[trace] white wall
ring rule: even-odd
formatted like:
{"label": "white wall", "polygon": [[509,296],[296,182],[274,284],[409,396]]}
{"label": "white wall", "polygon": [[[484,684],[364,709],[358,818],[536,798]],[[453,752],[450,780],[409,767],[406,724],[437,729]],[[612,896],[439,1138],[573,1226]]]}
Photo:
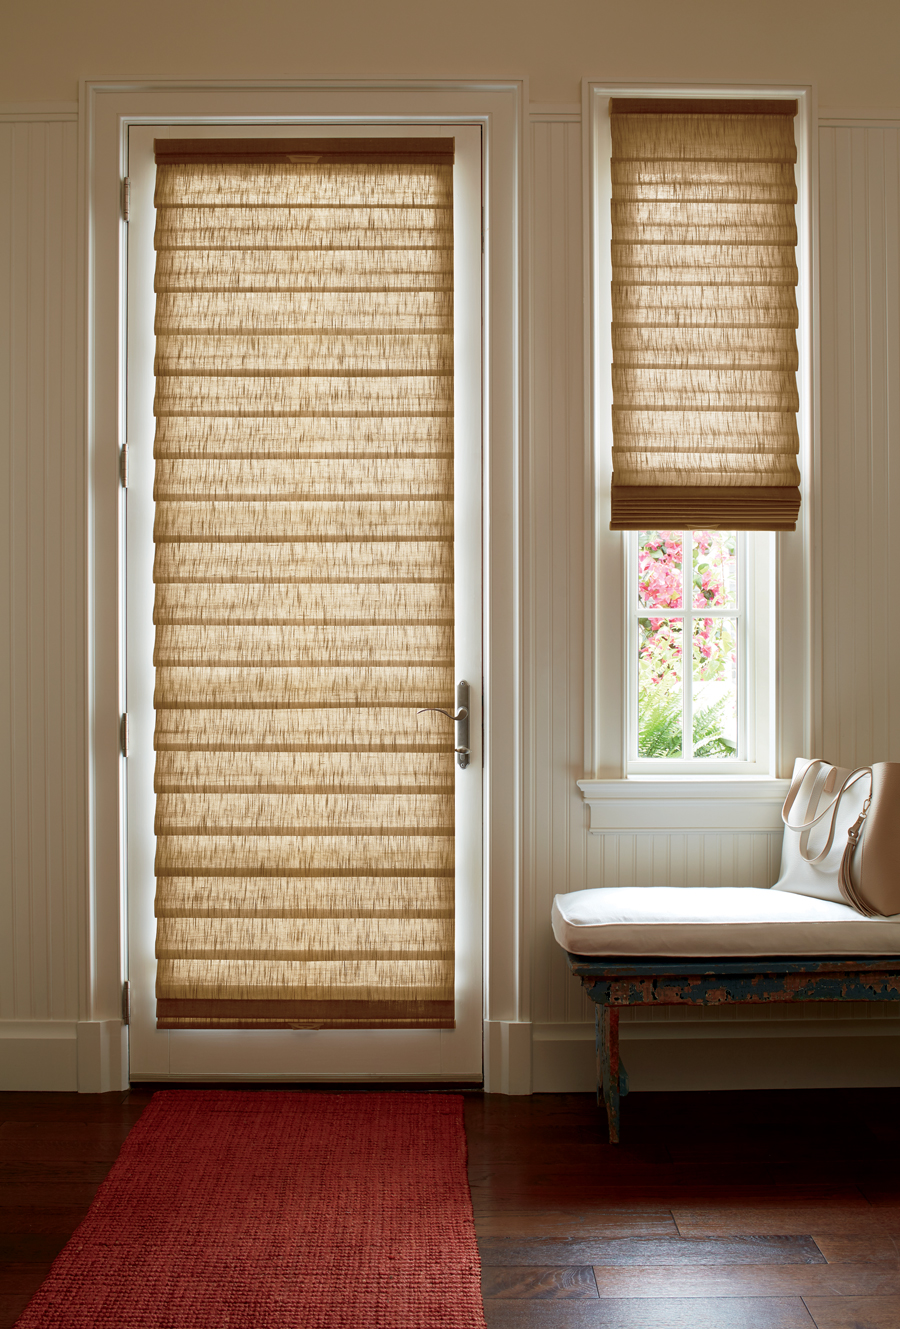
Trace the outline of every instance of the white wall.
{"label": "white wall", "polygon": [[[0,383],[2,444],[0,525],[0,1087],[97,1089],[122,1083],[121,1034],[117,1021],[91,1019],[91,922],[87,916],[86,501],[78,376],[77,129],[73,112],[63,111],[0,116]],[[521,462],[521,875],[524,971],[517,1016],[488,1030],[493,1087],[518,1091],[588,1087],[592,1073],[592,1008],[570,977],[546,924],[553,893],[632,877],[650,862],[672,879],[740,880],[747,847],[732,837],[687,835],[592,837],[576,780],[584,774],[585,544],[581,112],[575,104],[532,109],[526,210],[530,245],[526,270],[527,411]],[[841,763],[900,757],[900,624],[888,610],[896,596],[894,555],[900,445],[900,126],[829,117],[821,129],[822,427],[818,476],[820,751]],[[840,1023],[827,1008],[771,1008],[749,1023],[736,1011],[648,1011],[634,1014],[624,1028],[633,1087],[837,1082],[839,1059],[851,1083],[900,1083],[893,1007],[860,1006],[842,1009]],[[768,842],[752,861],[754,873],[770,874],[773,849]]]}

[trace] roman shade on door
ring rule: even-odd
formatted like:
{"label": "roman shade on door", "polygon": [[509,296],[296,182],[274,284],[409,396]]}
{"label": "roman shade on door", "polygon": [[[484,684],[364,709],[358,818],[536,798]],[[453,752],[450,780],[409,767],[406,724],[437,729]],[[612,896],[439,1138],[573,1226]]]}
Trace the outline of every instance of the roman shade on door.
{"label": "roman shade on door", "polygon": [[797,348],[795,181],[794,101],[614,98],[610,103],[612,196],[613,473],[610,529],[702,528],[793,531],[799,510]]}
{"label": "roman shade on door", "polygon": [[156,143],[155,652],[157,1023],[159,1028],[452,1028],[454,1024],[454,725],[423,706],[454,709],[453,548],[453,139],[158,140]]}

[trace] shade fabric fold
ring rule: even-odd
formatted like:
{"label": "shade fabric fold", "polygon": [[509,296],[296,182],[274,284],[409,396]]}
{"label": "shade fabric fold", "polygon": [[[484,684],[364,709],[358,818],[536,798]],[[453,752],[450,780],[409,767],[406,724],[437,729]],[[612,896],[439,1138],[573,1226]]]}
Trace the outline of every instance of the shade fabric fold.
{"label": "shade fabric fold", "polygon": [[423,705],[454,709],[453,548],[453,140],[158,140],[156,185],[155,602],[157,1021],[159,1028],[452,1028],[454,1024],[454,730],[440,715],[415,713]]}
{"label": "shade fabric fold", "polygon": [[796,101],[615,98],[610,103],[612,146],[612,447],[611,529],[696,529],[794,530],[800,505],[798,454],[797,246],[794,121]]}

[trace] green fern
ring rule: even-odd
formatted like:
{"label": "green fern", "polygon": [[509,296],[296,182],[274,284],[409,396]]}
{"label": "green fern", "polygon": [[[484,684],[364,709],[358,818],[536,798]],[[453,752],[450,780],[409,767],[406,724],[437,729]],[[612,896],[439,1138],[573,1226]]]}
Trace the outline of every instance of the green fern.
{"label": "green fern", "polygon": [[[664,698],[648,706],[641,706],[639,712],[638,753],[641,758],[682,758],[681,701],[678,695]],[[694,754],[695,758],[734,757],[736,750],[735,743],[721,733],[725,698],[695,713],[694,718]]]}
{"label": "green fern", "polygon": [[642,758],[679,758],[682,754],[681,697],[676,695],[662,698],[648,706],[639,706],[638,754]]}
{"label": "green fern", "polygon": [[734,757],[736,753],[736,744],[721,732],[725,698],[694,714],[694,754],[695,758],[720,757]]}

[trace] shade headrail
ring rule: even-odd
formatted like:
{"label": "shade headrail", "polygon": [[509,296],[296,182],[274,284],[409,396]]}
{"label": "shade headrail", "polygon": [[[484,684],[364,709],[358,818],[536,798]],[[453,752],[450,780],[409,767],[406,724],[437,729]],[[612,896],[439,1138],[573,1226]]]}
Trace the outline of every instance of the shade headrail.
{"label": "shade headrail", "polygon": [[244,138],[154,139],[156,165],[299,164],[342,165],[379,164],[454,165],[455,139],[449,136],[430,138],[291,138],[269,139]]}
{"label": "shade headrail", "polygon": [[751,116],[781,116],[796,117],[798,110],[798,100],[768,99],[730,99],[713,97],[688,99],[668,98],[619,97],[609,99],[609,115],[625,114],[629,115],[730,116],[742,115]]}

